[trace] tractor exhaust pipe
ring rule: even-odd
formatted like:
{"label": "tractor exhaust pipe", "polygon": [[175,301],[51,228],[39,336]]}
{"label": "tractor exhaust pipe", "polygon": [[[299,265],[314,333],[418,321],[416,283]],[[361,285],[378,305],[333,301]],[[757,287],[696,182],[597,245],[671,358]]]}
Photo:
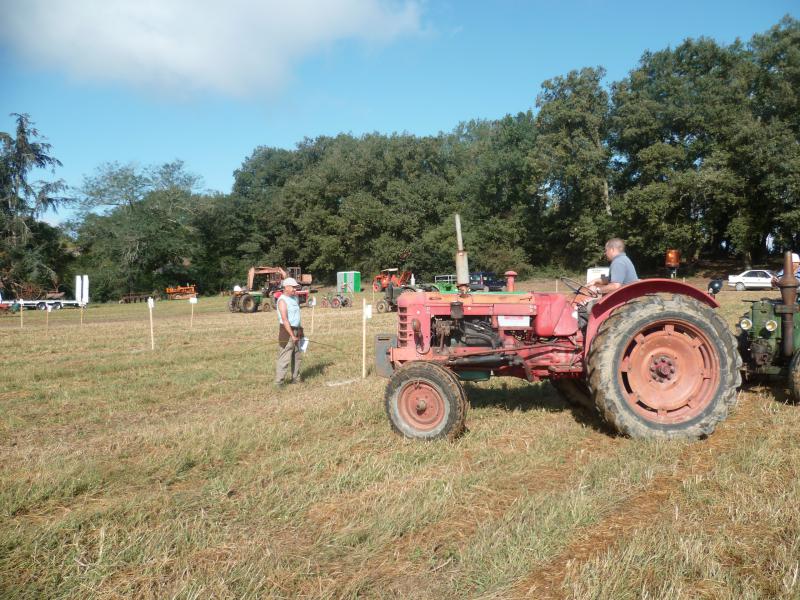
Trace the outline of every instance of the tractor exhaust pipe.
{"label": "tractor exhaust pipe", "polygon": [[792,263],[792,251],[786,251],[784,257],[783,274],[782,278],[778,281],[778,286],[780,290],[783,305],[777,308],[782,314],[782,349],[784,357],[791,357],[794,353],[794,319],[793,315],[797,310],[797,288],[799,284],[794,272],[794,267]]}
{"label": "tractor exhaust pipe", "polygon": [[464,249],[461,228],[460,218],[459,214],[455,214],[455,221],[457,241],[457,252],[455,256],[456,274],[456,282],[460,295],[464,296],[469,293],[469,274],[468,257],[467,253]]}

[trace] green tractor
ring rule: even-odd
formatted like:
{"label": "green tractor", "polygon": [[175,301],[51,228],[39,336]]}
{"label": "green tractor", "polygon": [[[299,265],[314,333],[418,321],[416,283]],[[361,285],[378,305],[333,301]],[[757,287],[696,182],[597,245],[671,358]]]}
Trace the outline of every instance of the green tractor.
{"label": "green tractor", "polygon": [[784,275],[777,283],[781,293],[781,300],[767,298],[751,301],[750,309],[739,319],[738,326],[739,331],[738,338],[739,350],[743,358],[745,376],[750,378],[785,379],[795,402],[800,401],[800,314],[797,301],[797,288],[800,283],[795,276],[791,261],[791,253],[787,252],[784,259]]}

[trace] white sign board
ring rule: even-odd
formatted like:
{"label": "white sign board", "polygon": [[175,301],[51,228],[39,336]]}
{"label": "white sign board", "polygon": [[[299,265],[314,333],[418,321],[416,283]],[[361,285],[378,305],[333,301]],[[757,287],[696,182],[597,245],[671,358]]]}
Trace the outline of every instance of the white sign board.
{"label": "white sign board", "polygon": [[308,306],[313,308],[316,304],[316,298],[312,297],[307,302],[307,304]]}
{"label": "white sign board", "polygon": [[147,301],[148,307],[151,309],[155,308],[154,307],[154,301],[152,297],[149,297]]}
{"label": "white sign board", "polygon": [[197,297],[192,297],[190,298],[189,299],[189,303],[192,304],[197,304],[198,300]]}
{"label": "white sign board", "polygon": [[372,317],[372,305],[368,303],[365,307],[365,319],[371,319]]}
{"label": "white sign board", "polygon": [[82,283],[80,303],[84,305],[89,304],[89,280],[88,275],[82,275]]}
{"label": "white sign board", "polygon": [[83,281],[82,276],[76,274],[75,281],[75,288],[74,293],[75,299],[80,305],[82,297],[82,289]]}

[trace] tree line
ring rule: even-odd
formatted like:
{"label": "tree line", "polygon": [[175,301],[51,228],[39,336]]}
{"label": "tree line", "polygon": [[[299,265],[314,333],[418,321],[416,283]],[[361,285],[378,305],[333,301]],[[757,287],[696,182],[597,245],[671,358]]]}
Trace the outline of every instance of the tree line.
{"label": "tree line", "polygon": [[[60,166],[26,115],[17,115],[16,135],[1,133],[0,292],[30,283],[45,287],[68,282],[74,272],[91,273],[94,299],[112,299],[126,292],[162,289],[165,285],[192,282],[208,293],[242,283],[249,265],[300,265],[321,280],[332,280],[337,270],[359,270],[367,276],[389,266],[411,267],[421,278],[452,271],[455,246],[452,214],[460,213],[473,267],[502,272],[510,268],[527,275],[583,268],[601,261],[603,241],[612,235],[624,238],[641,271],[656,272],[668,248],[678,248],[689,262],[710,258],[736,258],[747,264],[762,263],[784,249],[800,247],[800,21],[789,17],[748,41],[722,45],[709,38],[689,39],[676,47],[646,53],[624,79],[606,84],[603,67],[587,67],[543,82],[533,109],[496,120],[474,120],[434,136],[372,133],[358,137],[346,134],[304,139],[292,150],[263,146],[244,159],[229,194],[201,193],[199,177],[189,172],[181,161],[145,168],[114,163],[101,165],[77,190],[66,190],[62,182],[35,185],[28,180],[35,169]],[[78,218],[58,229],[37,220],[45,209],[70,203],[81,208]]]}

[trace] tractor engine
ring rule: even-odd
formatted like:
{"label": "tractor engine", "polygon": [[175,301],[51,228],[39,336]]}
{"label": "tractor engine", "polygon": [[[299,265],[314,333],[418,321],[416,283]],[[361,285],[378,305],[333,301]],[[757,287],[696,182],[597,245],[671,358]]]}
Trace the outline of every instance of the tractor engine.
{"label": "tractor engine", "polygon": [[503,341],[496,331],[492,328],[490,318],[479,318],[468,319],[434,318],[432,325],[432,332],[431,345],[443,350],[445,346],[449,348],[460,346],[468,346],[494,348],[499,348],[503,345]]}

